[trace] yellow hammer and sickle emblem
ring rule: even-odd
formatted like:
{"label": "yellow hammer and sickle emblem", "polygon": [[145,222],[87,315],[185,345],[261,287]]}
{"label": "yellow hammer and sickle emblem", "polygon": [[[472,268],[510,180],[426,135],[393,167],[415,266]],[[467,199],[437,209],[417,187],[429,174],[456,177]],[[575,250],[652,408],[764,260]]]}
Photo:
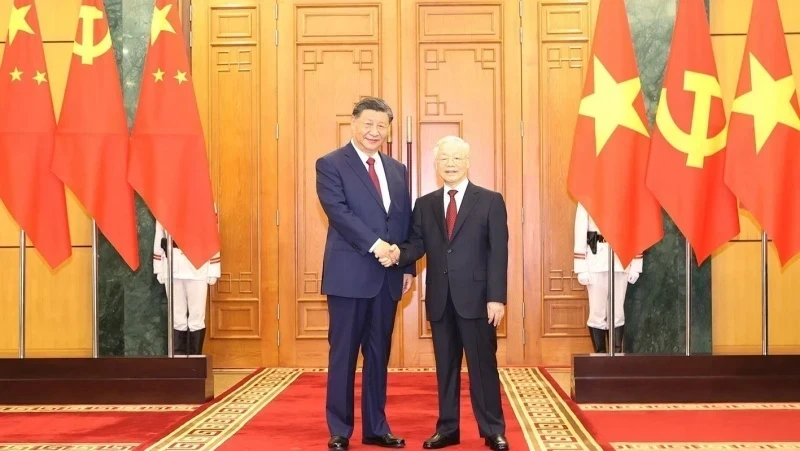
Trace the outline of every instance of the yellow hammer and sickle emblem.
{"label": "yellow hammer and sickle emblem", "polygon": [[75,42],[73,48],[73,53],[81,57],[81,62],[88,65],[93,64],[94,59],[100,57],[111,49],[112,45],[110,30],[107,30],[105,35],[99,43],[95,45],[94,40],[94,20],[98,20],[103,18],[103,12],[97,8],[92,6],[81,6],[79,16],[82,21],[82,43]]}
{"label": "yellow hammer and sickle emblem", "polygon": [[687,134],[677,126],[669,110],[667,102],[667,88],[661,90],[660,103],[656,116],[656,123],[660,131],[670,145],[687,155],[686,165],[690,167],[702,168],[704,164],[704,159],[722,150],[726,146],[728,128],[727,121],[723,130],[713,137],[707,137],[710,118],[710,113],[712,97],[721,98],[721,88],[718,80],[712,76],[696,72],[686,71],[684,75],[684,90],[696,93],[693,107],[691,132]]}

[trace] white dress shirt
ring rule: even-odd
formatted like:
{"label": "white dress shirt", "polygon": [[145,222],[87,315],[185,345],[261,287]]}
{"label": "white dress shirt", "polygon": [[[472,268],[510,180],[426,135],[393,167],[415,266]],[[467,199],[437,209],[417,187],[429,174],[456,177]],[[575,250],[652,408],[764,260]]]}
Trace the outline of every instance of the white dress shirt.
{"label": "white dress shirt", "polygon": [[453,189],[459,191],[455,194],[456,208],[456,212],[458,212],[460,208],[464,195],[466,189],[469,182],[468,178],[466,178],[457,185],[453,187],[449,186],[445,183],[444,185],[443,198],[443,202],[445,217],[446,219],[447,210],[449,205],[450,199],[448,192]]}
{"label": "white dress shirt", "polygon": [[[388,212],[391,204],[391,201],[384,167],[383,166],[381,157],[377,151],[372,157],[375,160],[374,167],[379,183],[381,190],[381,194],[385,210]],[[351,144],[369,173],[369,165],[367,161],[370,157],[358,147],[354,140],[351,139]],[[368,251],[371,253],[380,241],[380,237],[371,247]]]}

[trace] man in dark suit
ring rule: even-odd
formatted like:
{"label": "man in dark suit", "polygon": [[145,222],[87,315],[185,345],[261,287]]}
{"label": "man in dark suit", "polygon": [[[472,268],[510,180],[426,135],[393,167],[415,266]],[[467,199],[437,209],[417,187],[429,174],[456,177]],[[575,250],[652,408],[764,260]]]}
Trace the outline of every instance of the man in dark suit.
{"label": "man in dark suit", "polygon": [[507,288],[508,244],[507,212],[502,195],[471,183],[466,176],[469,166],[469,145],[460,138],[450,136],[440,140],[433,151],[437,173],[444,180],[444,187],[419,198],[413,209],[413,224],[410,239],[398,247],[393,245],[391,255],[379,259],[384,266],[407,267],[426,254],[427,267],[425,304],[432,331],[437,375],[439,415],[435,434],[422,444],[425,449],[442,448],[460,443],[459,418],[460,371],[463,351],[466,355],[473,411],[486,446],[494,450],[509,450],[509,445],[506,439],[496,355],[497,345],[496,329],[504,316]]}
{"label": "man in dark suit", "polygon": [[387,373],[397,302],[410,287],[415,268],[383,267],[376,259],[389,253],[390,243],[406,241],[410,230],[411,203],[407,187],[407,171],[404,165],[380,152],[393,118],[392,111],[382,99],[364,98],[354,107],[351,120],[352,139],[348,144],[319,158],[316,163],[316,184],[318,197],[329,222],[323,265],[322,292],[327,295],[330,322],[328,336],[330,347],[327,385],[326,416],[331,437],[328,443],[329,449],[347,449],[354,427],[354,384],[359,346],[363,355],[362,394],[362,443],[392,448],[403,448],[406,442],[391,433],[385,414]]}

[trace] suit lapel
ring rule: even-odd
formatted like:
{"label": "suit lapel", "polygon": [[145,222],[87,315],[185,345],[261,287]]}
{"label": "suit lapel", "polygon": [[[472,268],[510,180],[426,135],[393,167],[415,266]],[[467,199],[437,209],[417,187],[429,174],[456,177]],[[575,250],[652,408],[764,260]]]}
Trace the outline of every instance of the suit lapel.
{"label": "suit lapel", "polygon": [[462,202],[457,214],[456,221],[453,232],[453,239],[454,239],[467,217],[479,198],[479,190],[470,182],[468,184],[463,197]]}
{"label": "suit lapel", "polygon": [[379,204],[382,210],[384,209],[384,205],[371,179],[370,178],[367,170],[351,143],[349,143],[345,154],[347,162],[366,186],[368,190]]}
{"label": "suit lapel", "polygon": [[435,192],[433,196],[433,203],[432,207],[436,220],[443,237],[447,242],[447,236],[444,217],[443,196],[443,188],[441,188]]}
{"label": "suit lapel", "polygon": [[394,170],[394,168],[387,163],[388,156],[385,156],[381,153],[379,153],[382,161],[388,187],[390,198],[390,209],[395,208],[399,212],[401,212],[400,207],[403,194],[403,190],[405,190],[405,185],[398,172]]}

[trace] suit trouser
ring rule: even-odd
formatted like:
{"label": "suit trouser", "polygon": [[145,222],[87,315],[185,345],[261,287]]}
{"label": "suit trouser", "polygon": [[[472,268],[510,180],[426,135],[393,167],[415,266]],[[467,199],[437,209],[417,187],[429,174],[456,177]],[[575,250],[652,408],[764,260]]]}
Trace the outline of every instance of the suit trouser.
{"label": "suit trouser", "polygon": [[[590,282],[587,286],[590,310],[587,322],[588,327],[604,330],[608,330],[608,301],[609,297],[608,278],[608,272],[598,272],[596,273],[590,273]],[[628,285],[627,278],[627,274],[623,272],[617,271],[614,274],[615,291],[614,314],[614,327],[619,327],[625,324],[624,311],[624,302]]]}
{"label": "suit trouser", "polygon": [[[208,284],[206,280],[177,279],[173,279],[174,284],[173,297],[173,329],[180,331],[197,331],[205,328],[206,303],[208,294]],[[168,283],[164,285],[168,288]]]}
{"label": "suit trouser", "polygon": [[444,313],[440,320],[431,321],[432,334],[436,364],[439,407],[439,416],[436,431],[445,435],[451,435],[459,430],[462,351],[466,354],[472,406],[479,428],[480,436],[487,437],[497,434],[505,434],[505,425],[501,403],[500,384],[496,357],[497,345],[496,328],[488,322],[488,318],[466,319],[458,315],[454,306],[449,292]]}
{"label": "suit trouser", "polygon": [[351,437],[354,429],[354,386],[359,347],[363,355],[361,412],[362,412],[362,437],[380,437],[391,432],[385,415],[387,372],[397,305],[391,296],[386,278],[378,295],[373,298],[349,298],[328,295],[328,307],[330,319],[328,338],[330,347],[326,402],[326,417],[331,436]]}

